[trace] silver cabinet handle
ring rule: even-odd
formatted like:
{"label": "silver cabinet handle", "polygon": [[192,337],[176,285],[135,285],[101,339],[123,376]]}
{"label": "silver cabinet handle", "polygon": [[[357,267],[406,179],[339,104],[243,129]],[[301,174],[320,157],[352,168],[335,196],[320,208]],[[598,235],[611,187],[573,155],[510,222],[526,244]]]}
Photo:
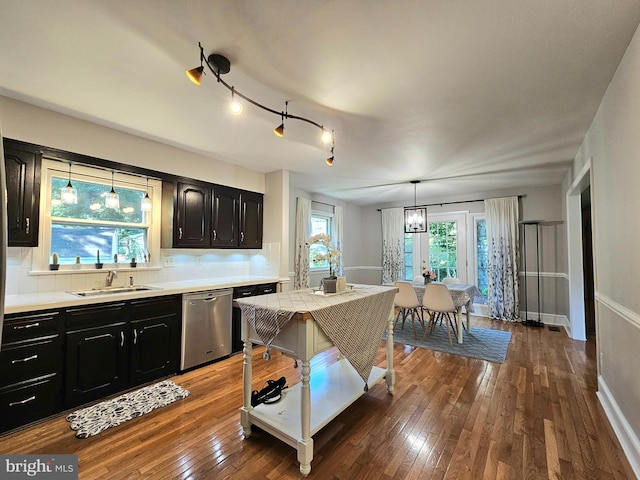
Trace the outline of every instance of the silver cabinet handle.
{"label": "silver cabinet handle", "polygon": [[30,328],[37,327],[40,325],[39,322],[32,323],[32,324],[13,326],[14,330],[25,329]]}
{"label": "silver cabinet handle", "polygon": [[124,345],[124,342],[125,338],[124,333],[125,332],[121,331],[121,347],[125,346]]}
{"label": "silver cabinet handle", "polygon": [[26,234],[29,234],[30,232],[30,221],[29,217],[26,217]]}
{"label": "silver cabinet handle", "polygon": [[213,240],[216,240],[217,238],[217,233],[215,229],[213,231]]}
{"label": "silver cabinet handle", "polygon": [[244,231],[240,232],[240,241],[244,241],[244,232],[242,232]]}
{"label": "silver cabinet handle", "polygon": [[38,355],[36,354],[32,355],[32,356],[21,359],[15,359],[11,361],[11,364],[13,364],[25,362],[37,359],[38,357]]}
{"label": "silver cabinet handle", "polygon": [[137,329],[134,329],[134,342],[133,340],[134,345],[137,344]]}
{"label": "silver cabinet handle", "polygon": [[21,401],[18,401],[9,403],[9,407],[20,405],[27,403],[36,399],[36,396],[32,396],[28,398]]}
{"label": "silver cabinet handle", "polygon": [[179,239],[182,239],[182,228],[180,227],[178,228],[179,232]]}

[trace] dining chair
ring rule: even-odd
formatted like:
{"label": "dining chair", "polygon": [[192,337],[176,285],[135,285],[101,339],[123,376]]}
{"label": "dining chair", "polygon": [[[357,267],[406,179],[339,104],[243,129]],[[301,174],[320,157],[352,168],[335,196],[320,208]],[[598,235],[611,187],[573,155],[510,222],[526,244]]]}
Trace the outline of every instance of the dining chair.
{"label": "dining chair", "polygon": [[461,282],[459,278],[457,277],[445,277],[444,279],[443,277],[442,283],[447,284],[460,284]]}
{"label": "dining chair", "polygon": [[405,281],[395,281],[394,286],[399,289],[395,296],[394,305],[400,309],[394,323],[394,328],[402,315],[402,329],[404,329],[404,324],[408,315],[411,315],[414,336],[417,340],[417,335],[415,325],[415,317],[417,316],[422,326],[423,330],[425,329],[424,321],[422,315],[422,306],[419,301],[415,290],[411,282]]}
{"label": "dining chair", "polygon": [[[432,333],[437,322],[445,323],[450,344],[452,347],[452,340],[450,328],[456,333],[454,320],[456,319],[457,311],[447,287],[444,283],[430,283],[425,286],[425,291],[422,302],[422,307],[430,313],[429,329]],[[427,329],[424,329],[423,340],[426,337]],[[451,316],[453,313],[453,320]]]}
{"label": "dining chair", "polygon": [[413,278],[413,283],[420,284],[424,284],[425,282],[425,280],[423,276],[417,276]]}

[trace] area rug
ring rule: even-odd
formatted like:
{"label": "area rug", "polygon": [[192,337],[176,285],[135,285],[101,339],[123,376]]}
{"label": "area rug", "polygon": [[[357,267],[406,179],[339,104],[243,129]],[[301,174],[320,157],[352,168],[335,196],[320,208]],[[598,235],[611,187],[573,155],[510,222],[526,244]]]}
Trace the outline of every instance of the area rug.
{"label": "area rug", "polygon": [[394,342],[457,355],[499,363],[504,363],[512,332],[475,327],[472,326],[471,333],[463,331],[463,344],[458,344],[452,331],[453,346],[449,344],[446,327],[438,324],[432,333],[427,333],[423,342],[422,337],[422,327],[416,324],[417,340],[413,338],[413,329],[409,320],[405,325],[404,330],[401,329],[401,321],[397,324],[394,330]]}
{"label": "area rug", "polygon": [[65,418],[71,423],[70,428],[77,431],[76,438],[86,438],[97,434],[107,429],[121,424],[131,419],[148,413],[157,408],[162,407],[188,396],[189,392],[170,380],[166,380],[122,395],[76,411],[70,414]]}

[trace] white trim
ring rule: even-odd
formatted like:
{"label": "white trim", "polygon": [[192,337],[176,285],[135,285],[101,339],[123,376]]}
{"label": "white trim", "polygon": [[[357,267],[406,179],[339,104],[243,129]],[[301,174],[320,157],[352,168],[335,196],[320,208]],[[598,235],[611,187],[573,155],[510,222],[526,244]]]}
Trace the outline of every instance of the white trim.
{"label": "white trim", "polygon": [[609,421],[636,476],[640,479],[640,441],[621,410],[602,376],[598,376],[598,390],[596,394]]}
{"label": "white trim", "polygon": [[620,304],[609,297],[596,291],[595,296],[595,300],[601,303],[618,315],[620,317],[635,327],[640,328],[640,314],[637,313]]}
{"label": "white trim", "polygon": [[[539,277],[554,278],[560,278],[568,280],[569,278],[568,274],[561,272],[539,272]],[[529,277],[531,276],[536,277],[538,274],[538,272],[530,271],[519,271],[519,276],[525,276]]]}

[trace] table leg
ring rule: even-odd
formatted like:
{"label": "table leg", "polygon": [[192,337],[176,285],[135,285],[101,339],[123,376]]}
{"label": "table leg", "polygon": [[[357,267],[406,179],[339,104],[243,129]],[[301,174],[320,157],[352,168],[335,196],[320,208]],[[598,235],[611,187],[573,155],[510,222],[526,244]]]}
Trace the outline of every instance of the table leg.
{"label": "table leg", "polygon": [[466,311],[467,329],[467,333],[471,333],[470,316],[470,309],[471,299],[466,305]]}
{"label": "table leg", "polygon": [[298,442],[297,451],[297,458],[300,463],[300,471],[305,477],[311,472],[311,462],[313,458],[313,440],[310,435],[311,396],[310,387],[310,360],[303,360],[302,364],[301,389],[301,438]]}
{"label": "table leg", "polygon": [[462,320],[462,306],[458,307],[457,308],[456,324],[457,328],[457,342],[460,344],[464,343],[463,342],[463,336],[462,327],[463,329]]}
{"label": "table leg", "polygon": [[385,378],[387,386],[388,393],[393,394],[395,382],[395,374],[393,362],[393,342],[394,312],[393,307],[389,316],[387,328],[386,358],[387,364],[387,369]]}
{"label": "table leg", "polygon": [[[252,379],[252,342],[245,339],[243,351],[243,406],[241,409],[241,425],[243,428],[243,434],[245,438],[249,437],[251,433],[251,424],[249,414],[253,407],[251,405]],[[248,324],[245,331],[249,331]]]}

